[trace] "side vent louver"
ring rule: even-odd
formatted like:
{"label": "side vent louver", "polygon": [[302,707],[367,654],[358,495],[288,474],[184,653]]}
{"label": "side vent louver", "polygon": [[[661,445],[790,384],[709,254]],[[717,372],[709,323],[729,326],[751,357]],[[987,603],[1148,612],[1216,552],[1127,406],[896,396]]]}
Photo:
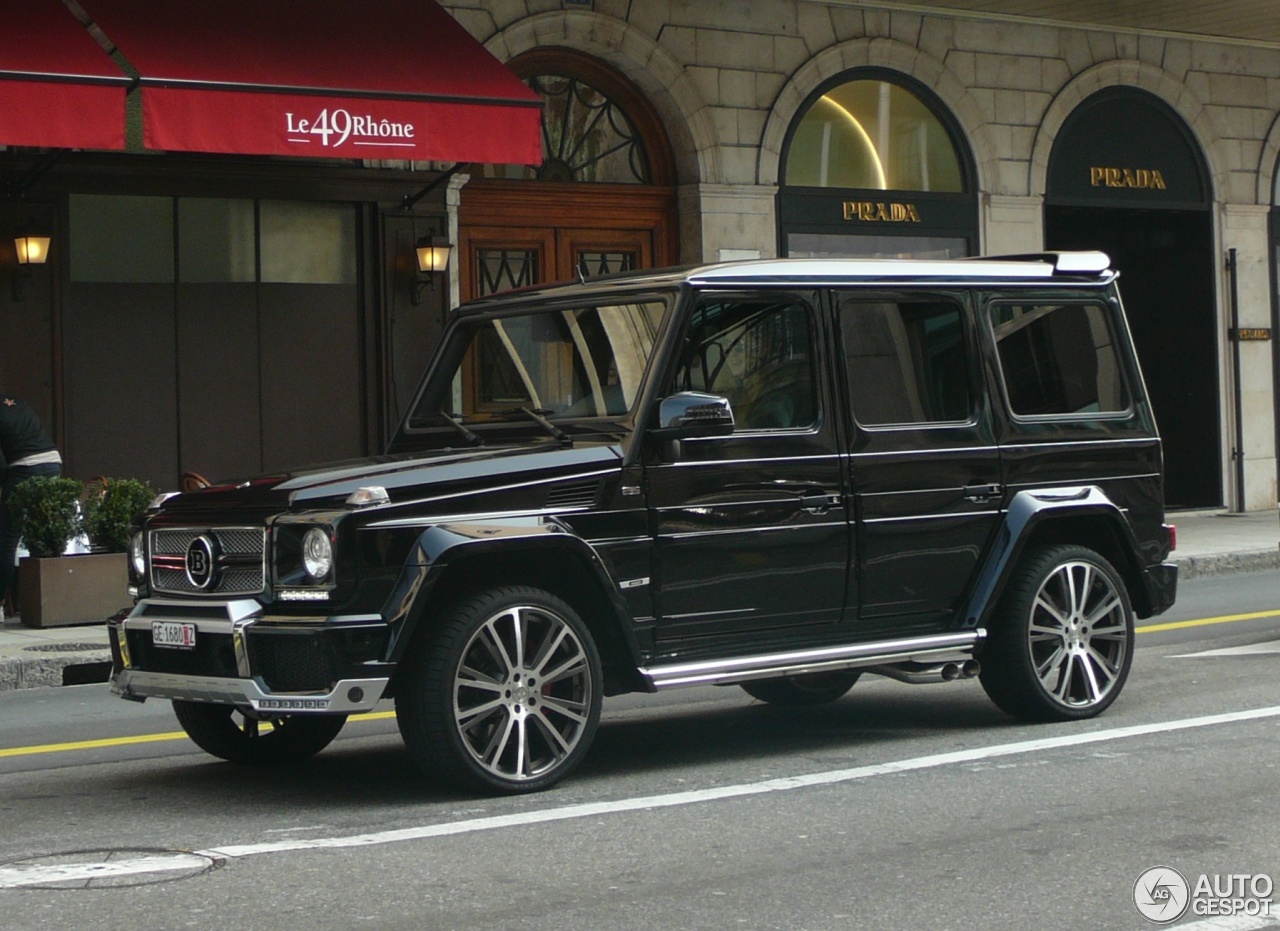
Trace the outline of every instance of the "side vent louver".
{"label": "side vent louver", "polygon": [[595,503],[599,482],[595,480],[588,480],[568,483],[552,487],[547,494],[545,506],[550,508],[563,507],[586,507]]}

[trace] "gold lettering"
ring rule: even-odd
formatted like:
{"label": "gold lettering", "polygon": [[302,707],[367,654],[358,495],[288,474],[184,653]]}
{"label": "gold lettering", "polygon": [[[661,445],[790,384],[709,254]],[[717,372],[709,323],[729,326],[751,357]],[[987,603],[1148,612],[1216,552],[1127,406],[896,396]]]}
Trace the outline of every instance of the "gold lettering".
{"label": "gold lettering", "polygon": [[894,202],[847,201],[842,204],[843,218],[847,221],[872,222],[904,222],[921,223],[919,211],[914,204]]}
{"label": "gold lettering", "polygon": [[1167,190],[1167,185],[1159,169],[1107,167],[1096,167],[1090,167],[1090,185],[1094,187],[1103,186],[1110,188],[1120,188],[1154,190]]}

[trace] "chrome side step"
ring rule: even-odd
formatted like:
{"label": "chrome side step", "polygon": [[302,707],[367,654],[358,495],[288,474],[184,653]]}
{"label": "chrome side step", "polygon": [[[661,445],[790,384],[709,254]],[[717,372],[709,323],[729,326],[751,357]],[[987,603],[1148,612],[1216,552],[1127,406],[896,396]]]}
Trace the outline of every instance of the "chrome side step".
{"label": "chrome side step", "polygon": [[975,629],[961,632],[794,651],[774,653],[720,660],[664,664],[639,668],[639,672],[652,691],[691,686],[732,684],[752,680],[867,667],[906,662],[919,663],[935,662],[944,657],[970,656],[985,637],[985,629]]}

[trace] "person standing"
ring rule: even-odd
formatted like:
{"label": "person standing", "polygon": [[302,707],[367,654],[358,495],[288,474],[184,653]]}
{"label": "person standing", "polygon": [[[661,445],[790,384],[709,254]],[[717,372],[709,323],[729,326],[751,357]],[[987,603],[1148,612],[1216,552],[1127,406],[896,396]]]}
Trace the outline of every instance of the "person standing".
{"label": "person standing", "polygon": [[3,483],[0,487],[0,606],[4,605],[14,573],[16,552],[22,533],[21,520],[9,512],[9,502],[13,489],[25,479],[40,476],[56,477],[61,474],[61,456],[33,409],[23,400],[0,391],[0,464],[3,468]]}

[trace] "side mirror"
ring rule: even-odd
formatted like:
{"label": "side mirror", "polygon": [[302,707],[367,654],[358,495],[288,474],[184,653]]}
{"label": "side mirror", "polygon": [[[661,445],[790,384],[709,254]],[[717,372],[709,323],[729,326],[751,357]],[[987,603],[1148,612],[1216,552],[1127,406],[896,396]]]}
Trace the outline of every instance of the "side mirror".
{"label": "side mirror", "polygon": [[727,398],[702,392],[681,392],[661,400],[659,407],[659,425],[652,433],[659,438],[671,440],[731,435],[734,431],[735,423],[731,405]]}

